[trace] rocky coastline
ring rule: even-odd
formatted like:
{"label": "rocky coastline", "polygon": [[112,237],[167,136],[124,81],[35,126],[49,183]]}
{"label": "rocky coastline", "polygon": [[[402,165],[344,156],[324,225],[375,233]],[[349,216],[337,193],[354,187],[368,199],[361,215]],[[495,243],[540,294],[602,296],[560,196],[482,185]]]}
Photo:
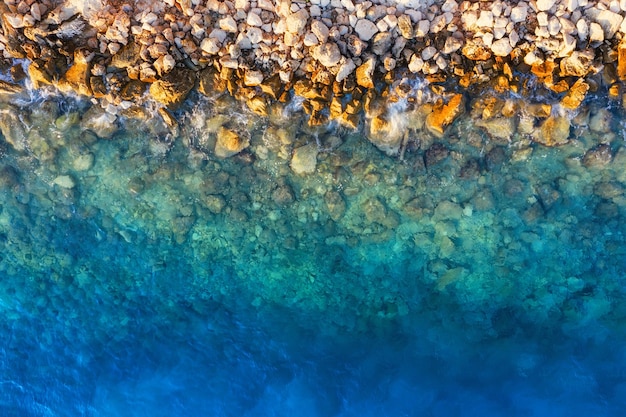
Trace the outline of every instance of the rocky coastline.
{"label": "rocky coastline", "polygon": [[[34,88],[53,88],[91,98],[101,106],[100,120],[113,125],[118,117],[143,115],[139,108],[147,102],[157,103],[161,117],[172,130],[177,128],[175,112],[193,89],[211,97],[227,92],[255,113],[267,117],[275,106],[300,96],[308,124],[314,126],[335,122],[352,129],[363,126],[370,140],[388,155],[402,155],[409,139],[391,120],[390,107],[401,102],[403,111],[411,112],[410,123],[440,138],[459,115],[469,111],[492,137],[509,142],[514,134],[524,135],[533,142],[552,147],[568,143],[573,129],[572,120],[589,94],[601,91],[620,104],[626,71],[626,1],[550,0],[509,2],[497,1],[381,1],[323,0],[297,1],[244,0],[224,1],[176,0],[123,2],[118,0],[59,1],[7,0],[0,4],[1,21],[0,48],[10,80],[0,82],[3,94],[18,94],[28,79]],[[249,145],[234,132],[224,129],[218,157],[229,157]],[[536,91],[545,91],[538,100]]]}

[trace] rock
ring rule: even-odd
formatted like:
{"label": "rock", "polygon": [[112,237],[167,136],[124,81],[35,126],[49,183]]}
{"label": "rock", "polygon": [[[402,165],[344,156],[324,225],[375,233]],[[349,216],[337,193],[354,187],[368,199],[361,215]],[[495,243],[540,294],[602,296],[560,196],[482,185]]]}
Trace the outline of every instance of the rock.
{"label": "rock", "polygon": [[373,38],[371,45],[372,50],[376,55],[381,56],[389,52],[393,38],[390,32],[383,32],[381,33],[377,33]]}
{"label": "rock", "polygon": [[18,84],[16,84],[2,80],[0,80],[0,95],[8,95],[19,94],[23,92],[25,88]]}
{"label": "rock", "polygon": [[626,81],[626,37],[620,43],[618,47],[618,57],[617,70],[617,74],[621,81]]}
{"label": "rock", "polygon": [[600,133],[607,133],[611,132],[611,122],[612,118],[611,114],[609,110],[604,108],[599,108],[592,114],[589,120],[589,127],[592,131]]}
{"label": "rock", "polygon": [[98,105],[93,105],[83,116],[80,125],[83,130],[90,130],[98,136],[98,137],[106,139],[110,138],[118,131],[117,116],[107,112]]}
{"label": "rock", "polygon": [[226,16],[222,18],[221,18],[218,23],[220,28],[221,29],[227,32],[236,33],[238,29],[237,24],[235,20],[232,16]]}
{"label": "rock", "polygon": [[318,151],[317,143],[313,142],[295,149],[291,159],[290,166],[293,172],[299,175],[314,173],[316,168]]}
{"label": "rock", "polygon": [[293,189],[287,184],[280,184],[272,191],[271,196],[273,202],[278,205],[284,206],[293,203],[295,200]]}
{"label": "rock", "polygon": [[540,129],[536,130],[533,139],[536,142],[550,147],[562,145],[568,142],[570,131],[570,121],[567,117],[557,116],[550,116],[541,125]]}
{"label": "rock", "polygon": [[330,190],[325,193],[324,198],[326,206],[328,210],[330,216],[333,221],[337,221],[342,218],[346,210],[346,204],[344,200],[339,192],[332,190]]}
{"label": "rock", "polygon": [[555,5],[556,1],[557,0],[538,0],[536,3],[537,10],[542,11],[548,11]]}
{"label": "rock", "polygon": [[289,33],[303,35],[309,18],[309,12],[304,8],[299,10],[295,13],[289,15],[286,20],[286,28]]}
{"label": "rock", "polygon": [[357,22],[354,28],[355,31],[361,40],[366,42],[370,40],[378,31],[377,26],[371,21],[367,19],[361,19],[357,21]]}
{"label": "rock", "polygon": [[246,139],[242,139],[239,134],[232,130],[221,126],[217,132],[217,137],[215,147],[215,155],[219,158],[227,158],[237,154],[249,146],[249,141]]}
{"label": "rock", "polygon": [[59,175],[61,176],[57,176],[53,181],[53,185],[54,184],[62,188],[69,189],[71,189],[75,187],[75,182],[71,176],[67,175]]}
{"label": "rock", "polygon": [[313,20],[311,24],[311,31],[316,37],[319,41],[320,43],[324,43],[327,41],[329,34],[329,30],[327,26],[322,22],[318,20]]}
{"label": "rock", "polygon": [[382,115],[374,116],[369,122],[367,139],[379,149],[388,155],[393,156],[398,154],[405,134],[404,129],[396,124],[390,122],[386,116]]}
{"label": "rock", "polygon": [[351,59],[347,59],[342,62],[336,75],[335,79],[337,82],[341,82],[349,76],[355,70],[356,66],[353,60]]}
{"label": "rock", "polygon": [[324,66],[328,68],[337,65],[340,61],[342,57],[339,48],[335,42],[329,42],[322,45],[317,46],[312,49],[312,56],[317,60]]}
{"label": "rock", "polygon": [[408,40],[412,40],[414,36],[414,32],[413,25],[411,19],[408,15],[404,14],[399,16],[397,20],[397,24],[398,30],[401,36]]}
{"label": "rock", "polygon": [[423,59],[417,54],[413,54],[408,65],[408,69],[413,73],[416,73],[421,71],[423,67],[424,63]]}
{"label": "rock", "polygon": [[601,144],[593,148],[588,150],[585,154],[582,160],[583,165],[588,168],[597,168],[608,165],[613,159],[613,154],[610,145],[606,144]]}
{"label": "rock", "polygon": [[588,51],[574,51],[571,55],[564,58],[560,61],[560,76],[565,77],[569,76],[582,77],[586,76],[590,70],[591,64],[593,63],[594,55],[593,51],[586,50]]}
{"label": "rock", "polygon": [[519,4],[512,8],[510,14],[509,18],[511,22],[516,23],[521,23],[526,21],[527,15],[528,6],[526,4],[522,3],[517,3]]}
{"label": "rock", "polygon": [[451,36],[446,39],[443,50],[442,51],[443,53],[448,55],[453,53],[460,49],[463,45],[463,40],[457,38],[453,36]]}
{"label": "rock", "polygon": [[427,169],[437,164],[445,159],[450,155],[450,151],[447,147],[442,144],[438,143],[434,143],[429,149],[424,152],[424,163]]}
{"label": "rock", "polygon": [[608,10],[602,10],[597,15],[594,20],[600,25],[604,32],[604,39],[612,39],[615,35],[619,29],[624,19],[621,15],[612,11]]}
{"label": "rock", "polygon": [[493,55],[504,57],[509,55],[512,51],[512,47],[508,37],[505,37],[500,39],[493,42],[491,46],[491,51],[495,54]]}
{"label": "rock", "polygon": [[172,108],[181,104],[185,99],[195,84],[195,73],[189,69],[183,68],[175,68],[160,79],[151,84],[149,91],[152,98],[156,101]]}
{"label": "rock", "polygon": [[510,141],[512,137],[515,132],[515,119],[511,117],[497,117],[486,120],[479,119],[477,122],[476,120],[476,125],[485,129],[489,135],[495,138],[500,139],[506,141]]}
{"label": "rock", "polygon": [[369,57],[365,62],[356,69],[356,78],[357,84],[365,88],[374,88],[374,83],[373,76],[375,68],[376,61],[376,57]]}
{"label": "rock", "polygon": [[72,164],[73,169],[77,171],[86,171],[90,170],[93,166],[94,162],[94,155],[91,153],[85,153],[80,155],[73,159]]}
{"label": "rock", "polygon": [[464,112],[464,102],[462,94],[455,94],[449,101],[447,104],[442,104],[436,105],[426,119],[426,127],[429,131],[438,136],[442,136],[446,127],[450,125],[458,116]]}
{"label": "rock", "polygon": [[596,22],[592,22],[589,26],[589,41],[592,42],[603,42],[605,38],[604,35],[604,31],[601,26],[597,23]]}
{"label": "rock", "polygon": [[116,54],[112,56],[110,66],[111,69],[126,69],[134,66],[141,62],[141,46],[134,42],[130,42],[120,49]]}
{"label": "rock", "polygon": [[564,108],[571,109],[575,109],[579,107],[583,101],[589,89],[589,85],[585,82],[583,78],[579,78],[572,86],[565,97],[561,100],[561,104]]}
{"label": "rock", "polygon": [[462,54],[469,59],[475,61],[482,61],[487,60],[491,57],[491,53],[489,49],[479,40],[475,39],[468,39],[462,49]]}
{"label": "rock", "polygon": [[26,138],[27,136],[24,125],[19,116],[19,110],[10,106],[8,108],[0,112],[0,134],[2,132],[3,140],[11,145],[18,152],[23,151],[27,149],[27,142]]}

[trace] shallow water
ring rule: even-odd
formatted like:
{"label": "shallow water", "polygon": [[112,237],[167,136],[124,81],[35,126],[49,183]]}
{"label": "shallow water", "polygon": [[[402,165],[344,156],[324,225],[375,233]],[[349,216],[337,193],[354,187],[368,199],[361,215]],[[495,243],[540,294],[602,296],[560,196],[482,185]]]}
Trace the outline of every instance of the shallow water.
{"label": "shallow water", "polygon": [[[0,228],[0,311],[0,414],[8,416],[290,416],[584,416],[618,416],[626,405],[626,353],[624,349],[625,183],[620,111],[611,107],[613,134],[586,129],[569,145],[556,149],[532,145],[532,154],[521,162],[511,158],[519,143],[496,144],[465,115],[442,140],[418,136],[422,147],[409,149],[402,160],[385,156],[358,133],[335,129],[307,129],[300,114],[286,112],[267,120],[247,113],[227,99],[195,99],[177,114],[181,132],[175,136],[149,122],[126,120],[110,140],[98,139],[77,123],[90,104],[69,99],[37,96],[15,106],[3,104],[3,123],[18,131],[3,134]],[[210,152],[213,125],[225,113],[229,126],[250,136],[251,148],[245,155],[219,161]],[[293,175],[288,164],[292,149],[313,142],[321,148],[315,174]],[[586,151],[609,137],[615,157],[610,163],[584,167],[581,160]],[[451,153],[436,164],[425,164],[425,150],[434,142],[446,144]],[[599,99],[591,113],[603,111],[606,103]],[[18,136],[25,149],[14,149]]]}

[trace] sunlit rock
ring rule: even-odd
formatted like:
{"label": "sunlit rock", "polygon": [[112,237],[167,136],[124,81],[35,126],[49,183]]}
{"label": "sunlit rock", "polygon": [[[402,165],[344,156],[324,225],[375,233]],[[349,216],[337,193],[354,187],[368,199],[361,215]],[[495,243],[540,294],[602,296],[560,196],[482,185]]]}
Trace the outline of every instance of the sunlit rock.
{"label": "sunlit rock", "polygon": [[224,127],[220,127],[217,132],[217,138],[215,146],[215,155],[220,158],[227,158],[237,154],[249,146],[249,141],[247,138],[243,138],[236,132],[230,129]]}
{"label": "sunlit rock", "polygon": [[317,164],[317,156],[319,151],[318,148],[317,143],[313,142],[306,145],[294,149],[291,159],[290,166],[293,172],[300,175],[307,174],[311,174],[315,172]]}

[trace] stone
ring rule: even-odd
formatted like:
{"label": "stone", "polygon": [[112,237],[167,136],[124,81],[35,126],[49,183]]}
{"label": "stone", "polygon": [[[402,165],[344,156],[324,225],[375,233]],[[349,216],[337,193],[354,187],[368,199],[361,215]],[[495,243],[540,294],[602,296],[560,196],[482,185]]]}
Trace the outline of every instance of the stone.
{"label": "stone", "polygon": [[401,36],[408,40],[412,40],[414,36],[414,32],[413,25],[411,19],[408,15],[404,14],[399,16],[397,20],[397,27],[399,32]]}
{"label": "stone", "polygon": [[381,33],[377,33],[373,38],[371,44],[372,51],[377,55],[381,56],[385,54],[390,50],[393,39],[390,32],[383,32]]}
{"label": "stone", "polygon": [[329,42],[322,45],[317,46],[312,49],[312,56],[317,60],[324,66],[328,68],[337,65],[340,61],[342,57],[339,48],[335,42]]}
{"label": "stone", "polygon": [[612,39],[615,35],[619,29],[624,19],[620,14],[613,12],[609,10],[601,10],[598,14],[594,19],[596,23],[600,25],[604,32],[604,39]]}
{"label": "stone", "polygon": [[453,53],[460,49],[463,45],[463,40],[455,37],[451,36],[446,39],[442,53],[448,55]]}
{"label": "stone", "polygon": [[366,42],[370,40],[377,32],[378,34],[378,29],[376,25],[371,21],[367,19],[361,19],[357,21],[357,22],[354,28],[355,31],[361,40]]}
{"label": "stone", "polygon": [[324,200],[330,216],[333,221],[337,221],[341,219],[346,211],[346,204],[344,200],[339,192],[332,190],[328,190],[324,196]]}
{"label": "stone", "polygon": [[489,135],[495,138],[500,139],[506,141],[510,141],[512,137],[515,132],[515,119],[511,117],[495,117],[486,120],[480,119],[476,121],[476,125],[480,127],[485,129]]}
{"label": "stone", "polygon": [[604,31],[601,26],[597,23],[596,22],[592,22],[589,26],[589,41],[592,42],[603,42],[605,38],[604,35]]}
{"label": "stone", "polygon": [[513,49],[509,40],[506,36],[504,38],[494,41],[491,46],[491,49],[494,55],[502,57],[508,56],[512,51]]}
{"label": "stone", "polygon": [[321,43],[325,43],[327,40],[329,36],[329,28],[322,22],[318,20],[313,20],[311,24],[311,31],[316,37],[319,41]]}
{"label": "stone", "polygon": [[442,104],[436,105],[426,119],[426,128],[431,132],[437,136],[442,136],[446,128],[453,123],[456,118],[464,112],[464,102],[462,94],[455,94],[449,101],[447,104]]}
{"label": "stone", "polygon": [[74,170],[79,171],[86,171],[90,170],[93,166],[94,162],[94,155],[88,152],[87,153],[81,154],[74,158],[72,162],[72,166]]}
{"label": "stone", "polygon": [[341,63],[338,71],[335,77],[336,82],[341,82],[347,78],[356,68],[354,61],[350,58],[345,60]]}
{"label": "stone", "polygon": [[431,147],[424,152],[424,163],[426,168],[430,168],[443,161],[450,155],[450,151],[447,147],[440,143],[434,143]]}
{"label": "stone", "polygon": [[236,33],[238,29],[237,24],[235,20],[232,16],[226,16],[219,20],[219,28],[227,32]]}
{"label": "stone", "polygon": [[626,81],[626,37],[620,43],[617,50],[618,54],[617,70],[617,74],[621,81]]}
{"label": "stone", "polygon": [[555,5],[556,1],[557,0],[538,0],[536,3],[537,10],[542,11],[548,11]]}
{"label": "stone", "polygon": [[577,109],[581,104],[585,98],[587,93],[589,90],[589,85],[585,82],[583,78],[579,78],[572,86],[569,90],[565,97],[561,100],[561,104],[564,108],[571,109]]}
{"label": "stone", "polygon": [[393,156],[398,154],[404,137],[404,129],[400,128],[396,123],[391,123],[388,117],[384,115],[379,115],[374,117],[369,121],[368,126],[369,127],[367,137],[369,141],[382,151],[388,155]]}
{"label": "stone", "polygon": [[560,76],[565,77],[569,76],[582,77],[586,76],[589,72],[595,56],[593,51],[574,51],[570,56],[563,58],[560,62]]}
{"label": "stone", "polygon": [[594,111],[591,116],[589,120],[589,129],[595,132],[602,133],[607,133],[611,132],[611,123],[612,119],[611,112],[607,109],[603,108],[599,108]]}
{"label": "stone", "polygon": [[294,193],[292,187],[288,184],[280,184],[272,191],[271,196],[273,202],[278,205],[284,206],[293,203],[295,199]]}
{"label": "stone", "polygon": [[248,139],[242,139],[238,133],[222,126],[218,129],[215,147],[215,155],[219,158],[227,158],[237,154],[249,146],[249,142]]}
{"label": "stone", "polygon": [[419,21],[416,28],[415,29],[415,34],[414,32],[415,37],[422,38],[426,37],[430,29],[430,21],[425,19]]}
{"label": "stone", "polygon": [[185,99],[194,86],[196,78],[194,71],[184,68],[175,68],[160,79],[151,84],[149,91],[152,98],[156,101],[169,107],[173,108],[181,104]]}
{"label": "stone", "polygon": [[491,57],[491,53],[490,49],[484,46],[480,40],[469,39],[465,44],[462,49],[462,54],[467,58],[474,61],[483,61],[487,60]]}
{"label": "stone", "polygon": [[361,65],[356,69],[356,78],[357,84],[365,88],[374,88],[374,81],[373,76],[375,68],[376,61],[376,57],[370,57]]}
{"label": "stone", "polygon": [[421,57],[417,54],[413,54],[408,65],[408,69],[413,73],[416,73],[421,71],[424,64],[424,62]]}
{"label": "stone", "polygon": [[80,125],[83,130],[89,130],[96,134],[99,138],[107,139],[111,138],[118,130],[117,120],[117,116],[107,112],[99,106],[93,105],[83,116]]}
{"label": "stone", "polygon": [[588,150],[585,154],[582,160],[583,167],[592,168],[597,168],[602,167],[608,165],[612,161],[613,157],[612,149],[609,144],[601,144]]}
{"label": "stone", "polygon": [[304,8],[299,10],[295,13],[289,15],[286,20],[286,28],[289,33],[303,35],[309,18],[309,12]]}
{"label": "stone", "polygon": [[70,189],[74,188],[76,184],[73,178],[69,175],[59,175],[53,180],[53,184],[54,184],[62,188],[69,189]]}
{"label": "stone", "polygon": [[557,116],[550,116],[541,125],[540,129],[536,130],[533,139],[536,142],[550,147],[562,145],[568,142],[570,131],[570,121],[567,117]]}
{"label": "stone", "polygon": [[319,152],[317,145],[317,143],[313,142],[306,145],[296,148],[293,152],[290,164],[292,171],[298,175],[311,174],[315,172],[317,163],[317,156]]}
{"label": "stone", "polygon": [[487,10],[482,10],[480,13],[479,17],[475,24],[479,27],[489,28],[493,28],[494,24],[494,20],[492,11]]}

